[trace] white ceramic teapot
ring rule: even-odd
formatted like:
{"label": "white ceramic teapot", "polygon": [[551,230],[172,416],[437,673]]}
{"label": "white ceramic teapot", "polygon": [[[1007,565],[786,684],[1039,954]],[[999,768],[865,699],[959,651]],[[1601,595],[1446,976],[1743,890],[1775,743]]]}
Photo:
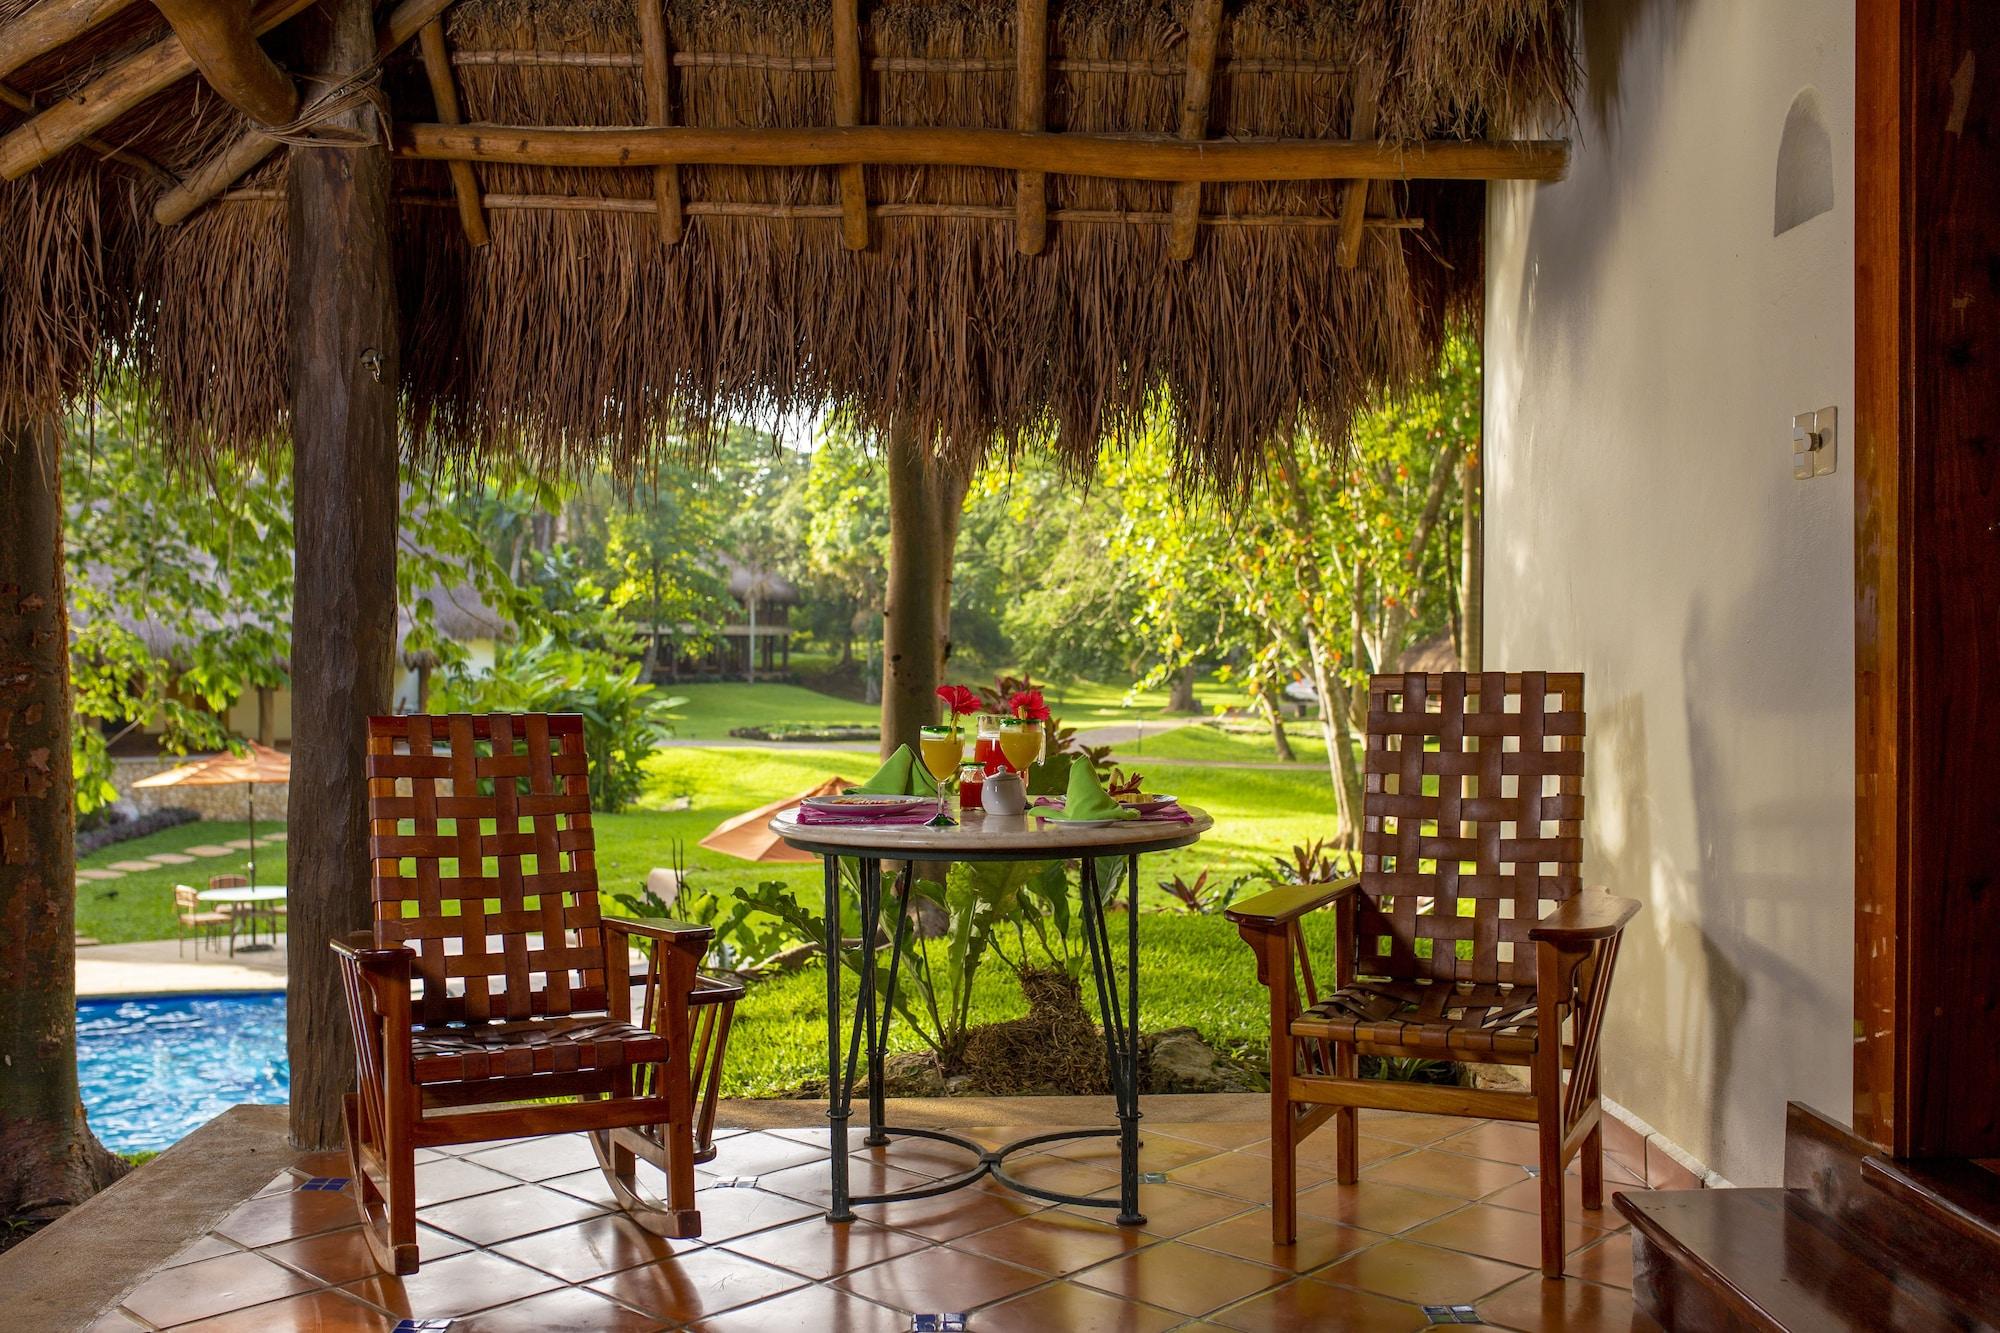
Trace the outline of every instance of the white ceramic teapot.
{"label": "white ceramic teapot", "polygon": [[986,775],[983,781],[981,796],[982,807],[990,814],[1001,816],[1022,816],[1027,808],[1025,780],[1018,772],[1004,770]]}

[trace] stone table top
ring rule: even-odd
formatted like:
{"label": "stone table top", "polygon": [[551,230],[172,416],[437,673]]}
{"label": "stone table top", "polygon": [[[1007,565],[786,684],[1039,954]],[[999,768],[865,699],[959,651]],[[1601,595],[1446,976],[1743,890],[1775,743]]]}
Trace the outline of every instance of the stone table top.
{"label": "stone table top", "polygon": [[1169,850],[1190,845],[1213,826],[1212,818],[1196,807],[1182,806],[1193,822],[1133,819],[1110,824],[1081,827],[1034,816],[999,816],[980,811],[966,812],[959,826],[942,828],[905,824],[800,824],[791,811],[772,818],[767,827],[791,846],[823,855],[853,855],[946,861],[1068,859],[1084,855],[1124,855]]}

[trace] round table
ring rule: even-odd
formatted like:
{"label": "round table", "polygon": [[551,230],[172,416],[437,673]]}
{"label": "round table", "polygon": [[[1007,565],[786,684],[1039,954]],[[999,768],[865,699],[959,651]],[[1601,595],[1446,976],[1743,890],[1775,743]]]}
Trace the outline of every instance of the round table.
{"label": "round table", "polygon": [[[288,889],[282,885],[253,885],[207,889],[197,892],[196,899],[201,902],[247,905],[252,907],[251,943],[243,947],[244,952],[272,949],[272,944],[257,945],[255,930],[256,906],[260,904],[273,904],[285,901]],[[276,934],[276,913],[270,911],[271,933],[274,942]]]}
{"label": "round table", "polygon": [[[767,826],[789,845],[822,857],[825,875],[824,919],[828,985],[828,1043],[832,1194],[829,1221],[854,1221],[853,1205],[925,1198],[964,1188],[989,1175],[1017,1193],[1075,1206],[1116,1208],[1119,1225],[1144,1224],[1139,1210],[1139,1035],[1137,882],[1139,856],[1193,845],[1213,824],[1203,811],[1183,806],[1190,821],[1130,820],[1099,826],[1075,826],[1030,815],[1005,817],[971,810],[953,827],[872,823],[801,823],[793,811],[774,817]],[[1081,867],[1081,917],[1099,1001],[1118,1127],[1040,1134],[993,1149],[943,1131],[886,1125],[882,1077],[898,967],[905,939],[915,862],[1079,860]],[[869,1084],[867,1145],[880,1147],[897,1135],[948,1142],[975,1155],[975,1164],[957,1176],[905,1191],[856,1196],[848,1191],[847,1129],[859,1050],[865,1033]],[[1066,1194],[1012,1179],[1004,1167],[1009,1154],[1066,1138],[1114,1136],[1120,1140],[1120,1188],[1117,1200]],[[857,861],[862,954],[852,1031],[843,1061],[840,1025],[841,859]],[[1098,859],[1124,858],[1134,900],[1127,912],[1127,967],[1122,997],[1097,878]],[[883,860],[901,861],[892,954],[879,1006],[875,986],[876,931],[869,926],[880,919]]]}

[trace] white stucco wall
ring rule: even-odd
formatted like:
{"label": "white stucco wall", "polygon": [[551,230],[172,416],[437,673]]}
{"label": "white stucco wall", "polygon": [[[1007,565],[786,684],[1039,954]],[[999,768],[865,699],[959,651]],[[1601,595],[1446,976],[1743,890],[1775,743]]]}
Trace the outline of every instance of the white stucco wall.
{"label": "white stucco wall", "polygon": [[[1559,185],[1493,187],[1489,222],[1487,358],[1487,666],[1584,670],[1588,712],[1587,877],[1646,905],[1628,936],[1605,1038],[1605,1092],[1713,1170],[1739,1185],[1779,1181],[1784,1101],[1799,1098],[1845,1118],[1851,1101],[1853,762],[1852,504],[1853,20],[1851,0],[1584,0],[1585,79],[1570,175]],[[1833,209],[1773,236],[1780,138],[1796,94],[1813,88],[1831,140]],[[1790,416],[1831,404],[1840,409],[1839,473],[1806,483],[1791,478]]]}

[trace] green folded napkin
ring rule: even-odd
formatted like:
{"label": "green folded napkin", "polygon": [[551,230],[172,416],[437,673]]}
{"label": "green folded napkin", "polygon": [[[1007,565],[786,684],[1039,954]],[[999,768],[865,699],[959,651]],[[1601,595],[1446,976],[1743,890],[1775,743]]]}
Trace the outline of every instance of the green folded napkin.
{"label": "green folded napkin", "polygon": [[1119,820],[1137,818],[1138,812],[1119,803],[1106,794],[1096,777],[1089,762],[1075,762],[1070,766],[1067,792],[1062,810],[1048,812],[1044,817],[1052,820],[1091,821]]}
{"label": "green folded napkin", "polygon": [[924,797],[934,797],[938,788],[909,745],[903,744],[888,758],[868,781],[848,790],[855,793]]}

